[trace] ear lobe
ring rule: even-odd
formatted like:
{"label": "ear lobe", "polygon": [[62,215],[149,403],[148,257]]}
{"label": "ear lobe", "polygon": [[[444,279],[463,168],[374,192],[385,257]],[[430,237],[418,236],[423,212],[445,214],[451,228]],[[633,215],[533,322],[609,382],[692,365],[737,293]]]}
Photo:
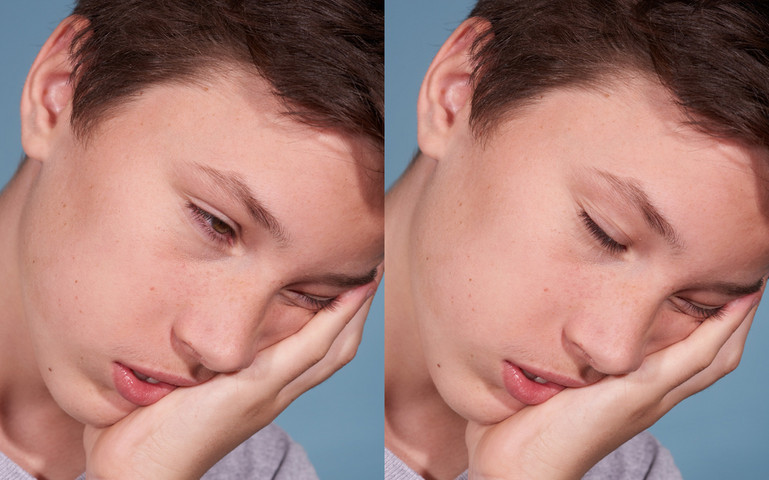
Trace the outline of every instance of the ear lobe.
{"label": "ear lobe", "polygon": [[421,151],[430,158],[438,159],[442,157],[448,139],[457,128],[469,128],[470,103],[473,91],[470,81],[473,65],[471,59],[471,48],[476,38],[491,26],[486,20],[471,18],[462,23],[452,34],[439,51],[430,66],[421,87],[417,105],[418,129],[418,141]]}
{"label": "ear lobe", "polygon": [[42,47],[31,68],[26,80],[21,99],[21,119],[22,145],[27,156],[41,161],[46,159],[50,150],[50,145],[55,133],[62,129],[70,130],[69,124],[73,89],[69,81],[72,70],[72,64],[69,51],[72,39],[83,25],[84,19],[77,17],[69,17],[61,22]]}

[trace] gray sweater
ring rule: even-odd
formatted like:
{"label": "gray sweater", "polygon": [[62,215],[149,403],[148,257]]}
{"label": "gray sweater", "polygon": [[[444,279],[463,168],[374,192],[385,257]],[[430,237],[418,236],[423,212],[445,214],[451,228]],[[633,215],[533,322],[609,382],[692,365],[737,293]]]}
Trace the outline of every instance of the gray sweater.
{"label": "gray sweater", "polygon": [[[643,432],[621,446],[598,463],[584,476],[582,480],[681,480],[681,475],[674,462],[670,452],[666,449],[648,432]],[[423,478],[407,466],[389,450],[385,449],[384,472],[385,480],[420,480]],[[467,480],[468,476],[465,471],[455,480]]]}
{"label": "gray sweater", "polygon": [[[227,455],[202,477],[205,480],[256,479],[288,480],[317,480],[317,476],[302,447],[296,443],[282,430],[278,426],[271,424],[264,428]],[[0,480],[35,480],[32,476],[17,465],[0,452]],[[76,479],[85,480],[85,473]]]}

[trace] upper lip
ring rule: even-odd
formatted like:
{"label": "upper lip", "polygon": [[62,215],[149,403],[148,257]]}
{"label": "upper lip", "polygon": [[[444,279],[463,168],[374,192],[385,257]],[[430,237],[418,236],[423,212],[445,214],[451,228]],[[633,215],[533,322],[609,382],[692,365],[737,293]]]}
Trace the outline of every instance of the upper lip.
{"label": "upper lip", "polygon": [[548,382],[560,385],[569,388],[578,388],[587,386],[593,383],[580,379],[575,379],[568,376],[550,372],[533,367],[520,364],[515,364],[511,362],[510,363],[527,372],[548,381]]}
{"label": "upper lip", "polygon": [[145,376],[150,377],[160,382],[180,387],[191,387],[205,382],[207,380],[198,380],[184,376],[172,374],[144,367],[137,367],[126,364],[122,364],[126,367]]}

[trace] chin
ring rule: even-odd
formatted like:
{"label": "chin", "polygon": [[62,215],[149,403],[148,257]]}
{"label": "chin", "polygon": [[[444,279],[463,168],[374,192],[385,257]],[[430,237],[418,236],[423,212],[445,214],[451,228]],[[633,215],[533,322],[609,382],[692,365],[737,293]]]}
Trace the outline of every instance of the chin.
{"label": "chin", "polygon": [[506,391],[498,392],[489,391],[479,392],[474,395],[467,395],[468,389],[459,389],[455,391],[439,391],[442,397],[452,410],[467,421],[483,425],[489,425],[501,422],[521,410],[524,406],[508,395]]}
{"label": "chin", "polygon": [[56,387],[64,387],[59,385],[49,389],[54,399],[60,408],[71,417],[80,423],[97,428],[103,428],[113,425],[128,415],[138,407],[131,405],[124,401],[115,393],[111,396],[94,390],[88,391],[88,394],[81,394],[73,389]]}

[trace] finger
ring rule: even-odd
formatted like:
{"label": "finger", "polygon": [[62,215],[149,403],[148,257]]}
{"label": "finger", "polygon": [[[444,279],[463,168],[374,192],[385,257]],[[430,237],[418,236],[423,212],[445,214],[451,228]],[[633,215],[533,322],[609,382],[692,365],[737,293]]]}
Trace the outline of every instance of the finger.
{"label": "finger", "polygon": [[252,370],[257,373],[262,381],[268,378],[274,387],[281,388],[293,380],[322,359],[331,347],[336,338],[370,296],[374,293],[375,283],[371,283],[344,292],[338,299],[334,307],[321,310],[305,325],[297,332],[264,350],[257,355]]}
{"label": "finger", "polygon": [[[719,318],[708,318],[684,340],[649,356],[639,372],[639,380],[644,383],[652,379],[659,387],[664,396],[669,396],[668,400],[677,402],[696,392],[689,388],[675,390],[680,386],[707,369],[712,363],[727,342],[747,319],[749,323],[745,328],[750,328],[748,317],[760,298],[760,293],[736,299],[725,306],[724,314]],[[698,387],[705,388],[727,373],[711,370],[706,374],[700,375],[697,381],[690,384],[691,388]],[[667,393],[676,391],[673,396]],[[739,344],[739,337],[735,341]]]}
{"label": "finger", "polygon": [[366,301],[351,320],[337,337],[323,359],[309,368],[286,386],[283,393],[287,396],[289,402],[306,391],[324,381],[352,360],[357,352],[362,337],[365,321],[374,297]]}
{"label": "finger", "polygon": [[708,367],[683,383],[667,396],[671,397],[668,401],[677,403],[686,398],[708,387],[727,374],[733,371],[739,365],[750,328],[758,306],[754,306],[743,321],[725,343]]}

